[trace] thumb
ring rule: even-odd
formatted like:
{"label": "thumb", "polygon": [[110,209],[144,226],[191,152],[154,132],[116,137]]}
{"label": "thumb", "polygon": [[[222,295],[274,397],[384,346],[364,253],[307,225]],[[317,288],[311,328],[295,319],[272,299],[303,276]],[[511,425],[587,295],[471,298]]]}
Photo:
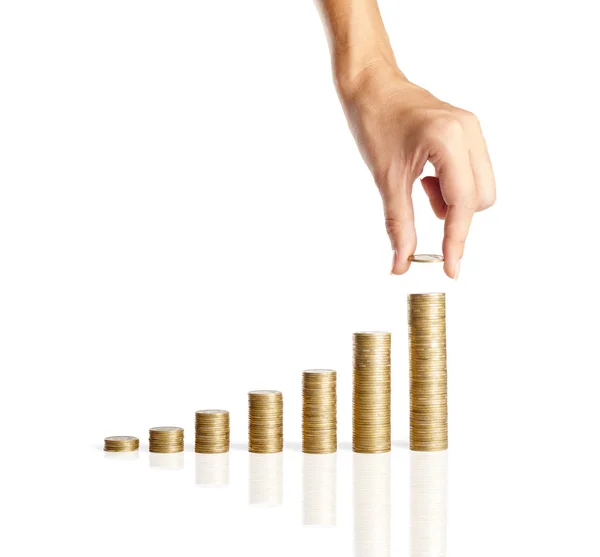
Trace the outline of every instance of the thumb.
{"label": "thumb", "polygon": [[410,187],[405,183],[386,188],[382,192],[386,228],[393,250],[392,274],[400,275],[406,272],[410,266],[409,257],[414,254],[416,247],[416,234],[414,222],[414,214]]}

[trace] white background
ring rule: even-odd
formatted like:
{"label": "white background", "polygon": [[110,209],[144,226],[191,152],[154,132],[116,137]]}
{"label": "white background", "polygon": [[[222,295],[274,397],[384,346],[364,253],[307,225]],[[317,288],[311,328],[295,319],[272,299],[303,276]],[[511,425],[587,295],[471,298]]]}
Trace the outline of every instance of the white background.
{"label": "white background", "polygon": [[[312,2],[54,1],[1,0],[0,7],[0,328],[2,508],[9,513],[0,542],[8,554],[117,555],[342,555],[371,556],[437,554],[411,546],[411,456],[408,452],[406,295],[416,274],[390,278],[391,251],[384,231],[380,198],[349,134],[331,82],[327,45]],[[414,3],[382,0],[381,7],[400,65],[409,78],[441,98],[478,114],[489,144],[498,183],[498,205],[475,219],[457,285],[439,275],[440,288],[448,290],[450,449],[448,453],[447,556],[597,554],[598,496],[598,225],[598,18],[591,2],[435,0]],[[385,487],[361,500],[361,465],[351,453],[351,333],[374,329],[393,332],[393,452],[372,475]],[[338,370],[337,527],[310,530],[303,527],[303,471],[308,465],[300,450],[301,369],[324,366]],[[250,456],[245,452],[247,390],[267,388],[284,392],[286,449],[283,455],[282,505],[273,508],[249,507]],[[232,411],[228,488],[198,488],[192,445],[194,410],[219,406]],[[146,441],[149,426],[185,426],[187,444],[183,471],[151,469]],[[423,192],[414,186],[420,252],[440,251],[442,225],[431,215]],[[100,448],[105,435],[139,435],[143,445],[137,461],[107,460]],[[373,523],[361,524],[361,510],[371,506]],[[442,536],[440,519],[431,536]],[[373,533],[376,545],[361,545]]]}

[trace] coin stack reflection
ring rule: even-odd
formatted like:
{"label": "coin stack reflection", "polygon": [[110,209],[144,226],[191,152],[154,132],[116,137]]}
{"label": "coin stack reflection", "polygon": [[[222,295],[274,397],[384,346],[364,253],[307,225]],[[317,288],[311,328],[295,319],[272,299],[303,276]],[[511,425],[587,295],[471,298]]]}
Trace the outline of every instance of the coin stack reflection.
{"label": "coin stack reflection", "polygon": [[149,451],[152,453],[177,453],[184,450],[184,430],[179,427],[154,427],[149,430]]}
{"label": "coin stack reflection", "polygon": [[263,454],[249,453],[249,504],[259,506],[277,506],[282,504],[283,494],[283,484],[282,461],[283,454],[281,452],[274,454]]}
{"label": "coin stack reflection", "polygon": [[195,433],[195,453],[210,453],[215,454],[228,452],[230,440],[230,419],[229,412],[224,410],[200,410],[195,413],[196,424]]}
{"label": "coin stack reflection", "polygon": [[129,436],[113,436],[105,438],[104,443],[104,451],[109,452],[126,452],[135,451],[139,449],[139,440],[137,437]]}
{"label": "coin stack reflection", "polygon": [[410,367],[410,449],[418,451],[440,451],[448,448],[447,392],[445,293],[430,293],[428,294],[412,294],[408,296],[409,351]]}
{"label": "coin stack reflection", "polygon": [[353,458],[353,492],[355,557],[387,557],[391,555],[391,515],[390,472],[390,453],[372,455],[354,453]]}
{"label": "coin stack reflection", "polygon": [[390,418],[391,394],[391,334],[386,332],[363,332],[354,334],[353,341],[354,362],[353,369],[353,451],[361,453],[380,453],[389,451],[391,447],[391,422]]}
{"label": "coin stack reflection", "polygon": [[199,453],[195,454],[196,462],[196,485],[206,487],[221,487],[229,485],[229,452],[211,454]]}
{"label": "coin stack reflection", "polygon": [[249,451],[252,453],[277,453],[283,451],[283,401],[281,392],[268,390],[249,391]]}
{"label": "coin stack reflection", "polygon": [[337,463],[337,454],[331,453],[329,454],[303,454],[303,525],[308,526],[336,526]]}
{"label": "coin stack reflection", "polygon": [[304,453],[319,454],[333,453],[337,450],[336,391],[336,372],[332,370],[308,370],[303,372],[302,387],[303,398],[302,415],[302,449]]}
{"label": "coin stack reflection", "polygon": [[182,450],[181,452],[161,453],[157,452],[149,452],[149,466],[151,469],[172,470],[182,470],[184,467],[184,454]]}
{"label": "coin stack reflection", "polygon": [[411,460],[410,489],[410,557],[446,557],[447,510],[447,451],[431,452],[413,452],[409,455]]}

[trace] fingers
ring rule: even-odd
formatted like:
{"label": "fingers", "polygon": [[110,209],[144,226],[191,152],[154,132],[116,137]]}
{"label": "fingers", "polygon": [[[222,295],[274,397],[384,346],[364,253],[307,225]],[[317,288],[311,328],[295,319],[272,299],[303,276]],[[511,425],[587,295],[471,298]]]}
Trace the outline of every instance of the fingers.
{"label": "fingers", "polygon": [[477,197],[477,211],[482,211],[490,207],[495,203],[496,197],[496,187],[494,175],[490,158],[486,143],[478,119],[472,114],[462,110],[461,122],[466,132],[469,139],[469,146],[470,162],[474,179]]}
{"label": "fingers", "polygon": [[445,219],[448,208],[443,198],[440,187],[439,180],[437,177],[428,176],[423,178],[421,181],[423,188],[428,198],[434,213],[439,219]]}
{"label": "fingers", "polygon": [[458,279],[459,267],[459,263],[463,256],[465,243],[474,211],[464,206],[458,205],[449,205],[446,217],[442,250],[444,257],[444,270],[447,276],[454,279]]}
{"label": "fingers", "polygon": [[487,147],[479,122],[474,115],[465,111],[457,110],[457,118],[439,122],[433,127],[435,147],[430,157],[439,178],[427,177],[422,180],[423,187],[429,199],[434,213],[440,218],[445,218],[444,240],[442,248],[444,256],[444,270],[449,277],[457,279],[466,240],[474,212],[486,209],[494,204],[496,196],[495,180]]}
{"label": "fingers", "polygon": [[470,155],[466,135],[460,123],[451,120],[444,123],[443,128],[438,130],[438,140],[431,157],[439,179],[440,191],[444,201],[448,208],[446,214],[442,249],[444,257],[444,271],[450,278],[457,278],[459,267],[459,262],[463,255],[465,243],[473,216],[477,205],[477,198],[473,172],[471,166]]}
{"label": "fingers", "polygon": [[405,273],[410,266],[409,257],[414,254],[416,247],[416,233],[414,223],[414,216],[411,192],[411,183],[408,179],[400,178],[383,185],[380,190],[383,199],[386,229],[394,252],[391,274],[399,275]]}

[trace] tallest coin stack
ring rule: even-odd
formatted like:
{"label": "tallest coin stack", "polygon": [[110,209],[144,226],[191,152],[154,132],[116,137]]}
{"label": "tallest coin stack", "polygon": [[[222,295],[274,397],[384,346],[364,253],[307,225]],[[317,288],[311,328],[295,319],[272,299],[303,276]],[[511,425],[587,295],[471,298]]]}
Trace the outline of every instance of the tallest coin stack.
{"label": "tallest coin stack", "polygon": [[410,449],[417,451],[440,451],[448,448],[447,379],[446,354],[446,326],[445,293],[429,293],[427,294],[409,294],[408,300],[409,349],[410,365]]}

